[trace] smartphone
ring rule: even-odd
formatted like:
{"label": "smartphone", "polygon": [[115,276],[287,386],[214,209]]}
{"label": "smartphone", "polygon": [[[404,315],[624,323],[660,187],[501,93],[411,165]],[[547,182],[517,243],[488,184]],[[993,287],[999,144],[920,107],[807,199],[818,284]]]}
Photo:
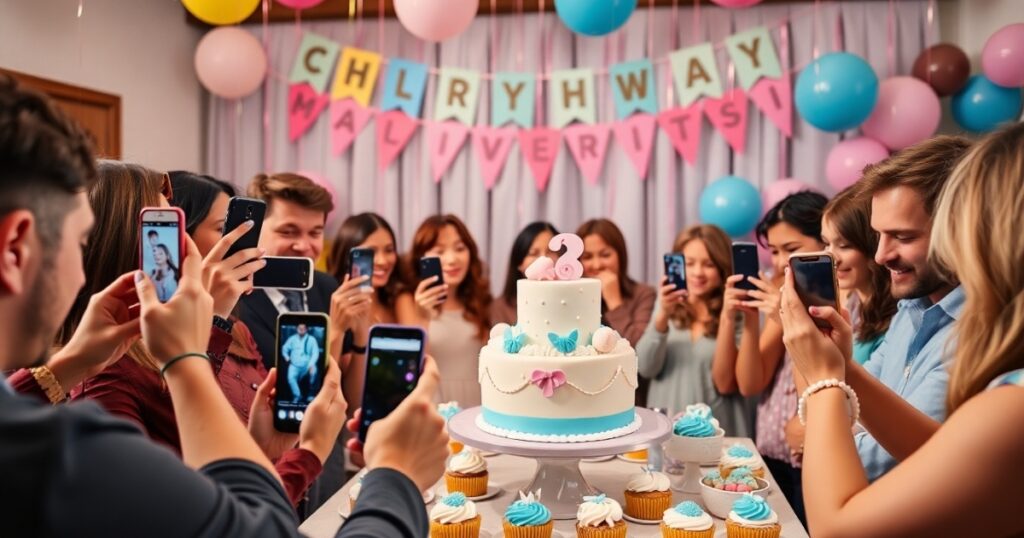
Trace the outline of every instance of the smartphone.
{"label": "smartphone", "polygon": [[437,280],[427,288],[443,284],[443,275],[441,267],[441,262],[439,257],[425,257],[420,259],[419,264],[419,276],[421,281],[436,275]]}
{"label": "smartphone", "polygon": [[228,248],[224,257],[226,258],[240,251],[257,247],[266,211],[266,203],[261,200],[236,196],[230,199],[224,222],[222,235],[226,235],[245,222],[251,220],[255,224],[252,228]]}
{"label": "smartphone", "polygon": [[320,391],[327,368],[328,316],[322,313],[286,313],[278,315],[276,331],[276,364],[277,372],[273,412],[275,429],[282,432],[297,433],[308,406]]}
{"label": "smartphone", "polygon": [[664,258],[665,274],[669,283],[674,285],[676,290],[682,290],[686,289],[685,266],[685,257],[680,253],[665,253]]}
{"label": "smartphone", "polygon": [[375,325],[370,329],[365,382],[362,401],[362,415],[359,427],[359,439],[365,442],[368,429],[373,422],[386,417],[414,390],[421,373],[427,334],[419,327],[393,325]]}
{"label": "smartphone", "polygon": [[354,279],[361,276],[367,275],[372,278],[363,283],[360,288],[373,288],[372,279],[374,259],[374,253],[373,249],[367,248],[354,248],[349,251],[349,259],[350,277]]}
{"label": "smartphone", "polygon": [[732,242],[732,253],[733,275],[743,275],[744,279],[737,283],[735,287],[738,289],[751,290],[755,290],[758,288],[746,278],[751,277],[759,278],[759,264],[757,248],[756,244],[752,242]]}
{"label": "smartphone", "polygon": [[307,290],[311,288],[313,283],[314,267],[312,260],[304,257],[279,257],[265,256],[261,258],[267,262],[265,266],[253,274],[253,287],[258,288],[269,288],[299,290]]}
{"label": "smartphone", "polygon": [[[838,290],[835,275],[835,265],[832,257],[828,252],[796,253],[789,257],[789,265],[794,277],[796,292],[805,306],[829,306],[838,310]],[[824,328],[831,327],[826,321],[816,318],[812,318],[817,326]]]}
{"label": "smartphone", "polygon": [[140,228],[139,251],[140,269],[149,276],[155,287],[158,298],[162,302],[168,301],[177,289],[181,274],[181,262],[186,251],[184,240],[185,220],[183,210],[175,207],[164,208],[146,207],[140,213]]}

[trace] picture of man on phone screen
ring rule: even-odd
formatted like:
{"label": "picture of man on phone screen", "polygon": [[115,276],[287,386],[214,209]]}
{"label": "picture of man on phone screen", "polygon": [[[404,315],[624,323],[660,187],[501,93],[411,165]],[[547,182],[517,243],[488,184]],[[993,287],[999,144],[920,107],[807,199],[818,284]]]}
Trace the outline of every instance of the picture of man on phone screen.
{"label": "picture of man on phone screen", "polygon": [[282,347],[282,359],[288,363],[287,380],[292,393],[292,403],[300,403],[304,398],[306,403],[311,402],[316,394],[310,393],[304,395],[299,383],[309,377],[305,386],[310,387],[317,386],[316,380],[319,373],[317,366],[322,348],[321,340],[323,336],[322,332],[318,338],[312,334],[306,324],[299,323],[295,328],[295,333],[288,337]]}

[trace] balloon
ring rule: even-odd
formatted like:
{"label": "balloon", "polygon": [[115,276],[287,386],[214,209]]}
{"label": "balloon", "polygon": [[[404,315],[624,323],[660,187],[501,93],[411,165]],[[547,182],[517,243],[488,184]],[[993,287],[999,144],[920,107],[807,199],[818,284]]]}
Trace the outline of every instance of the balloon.
{"label": "balloon", "polygon": [[778,203],[791,194],[804,191],[816,191],[818,190],[797,179],[792,178],[778,179],[764,187],[762,191],[763,207],[763,211],[766,212]]}
{"label": "balloon", "polygon": [[208,32],[200,41],[195,52],[194,63],[198,77],[203,86],[217,96],[228,99],[245,97],[258,89],[266,76],[267,62],[265,52],[260,42],[250,33],[237,27],[219,27]]}
{"label": "balloon", "polygon": [[333,209],[327,216],[326,228],[330,229],[335,227],[336,221],[341,214],[341,201],[332,183],[320,173],[308,170],[301,170],[295,173],[308,179],[327,190],[330,195],[334,205]]}
{"label": "balloon", "polygon": [[761,2],[761,0],[711,0],[716,4],[723,7],[735,9],[738,8],[744,8],[752,6]]}
{"label": "balloon", "polygon": [[830,53],[820,57],[801,72],[797,80],[795,91],[795,104],[801,116],[817,129],[833,132],[851,129],[862,123],[870,114],[876,103],[878,91],[878,79],[871,67],[861,57],[848,53]]}
{"label": "balloon", "polygon": [[446,40],[459,34],[467,28],[475,17],[479,4],[478,0],[394,0],[394,6],[396,14],[400,22],[410,33],[424,40],[438,42]]}
{"label": "balloon", "polygon": [[761,200],[757,189],[747,181],[739,177],[727,175],[722,177],[705,187],[700,197],[699,204],[699,213],[702,222],[717,225],[732,237],[742,237],[753,230],[761,215]]}
{"label": "balloon", "polygon": [[864,135],[880,142],[891,150],[899,150],[915,144],[932,136],[938,128],[941,116],[941,106],[938,97],[929,85],[917,78],[902,76],[885,79],[880,86],[878,100],[874,110],[861,127]]}
{"label": "balloon", "polygon": [[997,85],[982,75],[975,75],[970,78],[966,86],[952,98],[951,106],[954,118],[961,126],[971,131],[983,132],[995,129],[999,124],[1016,119],[1021,109],[1021,93],[1019,88],[1009,88]]}
{"label": "balloon", "polygon": [[635,10],[638,0],[555,0],[554,4],[557,12],[564,24],[574,32],[589,36],[600,36],[613,32],[624,24]]}
{"label": "balloon", "polygon": [[829,153],[826,162],[826,178],[830,185],[838,191],[842,190],[857,182],[861,178],[863,169],[868,165],[876,163],[888,157],[889,153],[885,146],[875,140],[865,137],[858,137],[839,142]]}
{"label": "balloon", "polygon": [[982,69],[986,77],[994,83],[1001,86],[1014,88],[1024,86],[1024,23],[1017,23],[1005,26],[992,35],[986,42],[981,55]]}
{"label": "balloon", "polygon": [[231,25],[239,23],[249,17],[258,7],[260,0],[182,0],[183,5],[193,15],[207,24],[216,25]]}
{"label": "balloon", "polygon": [[922,51],[913,64],[912,71],[913,76],[928,83],[939,97],[951,95],[960,90],[966,82],[970,72],[970,62],[963,50],[953,44],[941,43]]}
{"label": "balloon", "polygon": [[317,6],[325,0],[276,0],[276,2],[296,10],[302,10]]}

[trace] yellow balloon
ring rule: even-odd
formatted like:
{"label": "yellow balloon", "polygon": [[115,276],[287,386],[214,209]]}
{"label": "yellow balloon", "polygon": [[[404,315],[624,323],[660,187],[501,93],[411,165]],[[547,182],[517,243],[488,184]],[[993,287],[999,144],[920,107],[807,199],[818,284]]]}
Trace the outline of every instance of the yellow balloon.
{"label": "yellow balloon", "polygon": [[236,24],[248,18],[258,7],[260,0],[182,0],[183,5],[193,15],[204,22],[213,25],[227,25]]}

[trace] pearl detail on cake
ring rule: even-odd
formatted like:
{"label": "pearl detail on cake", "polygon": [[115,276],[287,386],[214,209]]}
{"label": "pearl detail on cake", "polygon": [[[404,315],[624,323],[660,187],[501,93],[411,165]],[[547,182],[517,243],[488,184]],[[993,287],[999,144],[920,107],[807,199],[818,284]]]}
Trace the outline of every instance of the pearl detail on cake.
{"label": "pearl detail on cake", "polygon": [[566,304],[567,306],[567,301],[563,299],[562,301],[561,299],[561,305],[565,306]]}

